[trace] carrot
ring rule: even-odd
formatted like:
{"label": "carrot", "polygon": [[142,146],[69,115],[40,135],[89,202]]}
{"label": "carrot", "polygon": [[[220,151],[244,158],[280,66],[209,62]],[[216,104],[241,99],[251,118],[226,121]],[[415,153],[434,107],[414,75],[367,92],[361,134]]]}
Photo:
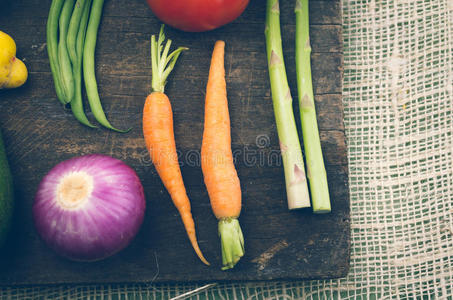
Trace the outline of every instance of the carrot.
{"label": "carrot", "polygon": [[170,100],[164,92],[164,87],[168,76],[181,52],[182,51],[188,49],[181,47],[167,55],[172,41],[168,40],[162,53],[162,44],[165,38],[162,26],[157,43],[153,34],[151,42],[152,72],[152,92],[146,98],[143,114],[143,130],[146,146],[150,154],[151,159],[160,177],[181,217],[191,244],[201,261],[207,265],[210,265],[204,257],[198,245],[193,218],[192,218],[190,202],[186,192],[178,162],[175,143],[173,125],[173,118]]}
{"label": "carrot", "polygon": [[230,121],[229,117],[224,64],[224,52],[225,42],[217,41],[214,46],[206,91],[205,104],[205,118],[201,154],[202,170],[210,201],[213,212],[219,221],[218,230],[221,241],[223,270],[233,268],[244,254],[244,238],[238,220],[241,209],[241,191],[240,182],[233,161],[231,146]]}

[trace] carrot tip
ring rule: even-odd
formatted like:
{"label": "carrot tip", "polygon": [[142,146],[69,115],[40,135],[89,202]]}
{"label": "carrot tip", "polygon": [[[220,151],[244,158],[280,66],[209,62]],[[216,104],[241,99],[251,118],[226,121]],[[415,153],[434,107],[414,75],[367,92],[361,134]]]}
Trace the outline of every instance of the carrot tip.
{"label": "carrot tip", "polygon": [[205,258],[202,253],[200,249],[196,240],[191,240],[192,246],[196,253],[199,258],[204,264],[209,266],[210,264]]}
{"label": "carrot tip", "polygon": [[198,258],[200,258],[200,259],[205,265],[210,266],[210,264],[203,256]]}

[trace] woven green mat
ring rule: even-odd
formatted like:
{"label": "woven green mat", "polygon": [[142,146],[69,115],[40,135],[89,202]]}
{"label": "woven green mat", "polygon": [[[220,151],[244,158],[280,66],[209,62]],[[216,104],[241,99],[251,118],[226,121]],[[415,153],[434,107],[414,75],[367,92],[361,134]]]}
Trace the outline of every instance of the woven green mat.
{"label": "woven green mat", "polygon": [[339,280],[216,285],[193,293],[200,286],[186,285],[148,285],[17,287],[0,289],[0,299],[38,299],[57,298],[80,299],[169,299],[192,291],[190,299],[452,299],[453,295],[453,48],[453,0],[344,0],[342,4],[344,31],[344,103],[349,157],[350,179],[352,242],[351,268],[348,277]]}

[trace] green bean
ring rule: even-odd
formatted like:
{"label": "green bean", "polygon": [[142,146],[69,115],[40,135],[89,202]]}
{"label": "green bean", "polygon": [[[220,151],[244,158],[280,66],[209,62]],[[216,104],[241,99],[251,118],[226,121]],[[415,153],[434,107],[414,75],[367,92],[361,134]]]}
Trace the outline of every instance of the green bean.
{"label": "green bean", "polygon": [[57,48],[58,40],[58,22],[64,0],[53,0],[51,5],[47,22],[46,27],[46,38],[48,55],[52,74],[56,92],[58,100],[63,104],[67,104],[66,100],[67,98],[63,89],[60,76],[60,70],[58,58],[58,52]]}
{"label": "green bean", "polygon": [[95,69],[94,58],[97,35],[103,7],[104,0],[93,0],[85,41],[83,56],[83,73],[88,100],[93,114],[95,118],[102,126],[118,132],[126,132],[130,130],[120,130],[113,127],[107,119],[104,112],[100,101],[95,74]]}
{"label": "green bean", "polygon": [[76,52],[77,57],[81,66],[82,62],[83,50],[85,41],[87,28],[88,24],[92,2],[92,0],[84,0],[83,14],[82,15],[77,35]]}
{"label": "green bean", "polygon": [[77,0],[68,30],[67,42],[69,55],[73,65],[74,87],[74,96],[70,103],[74,117],[81,123],[92,128],[96,128],[87,118],[83,109],[82,92],[82,80],[81,76],[82,66],[82,54],[86,31],[92,0]]}
{"label": "green bean", "polygon": [[73,66],[76,64],[77,59],[76,46],[77,36],[82,16],[84,9],[85,0],[77,0],[75,4],[69,24],[66,40],[69,57]]}
{"label": "green bean", "polygon": [[68,104],[71,100],[74,93],[74,81],[72,72],[72,68],[67,48],[66,41],[67,34],[69,22],[72,12],[74,5],[75,0],[66,0],[63,6],[60,17],[59,22],[59,30],[60,36],[58,46],[58,56],[60,67],[60,72],[62,87],[65,93],[67,98],[65,99]]}

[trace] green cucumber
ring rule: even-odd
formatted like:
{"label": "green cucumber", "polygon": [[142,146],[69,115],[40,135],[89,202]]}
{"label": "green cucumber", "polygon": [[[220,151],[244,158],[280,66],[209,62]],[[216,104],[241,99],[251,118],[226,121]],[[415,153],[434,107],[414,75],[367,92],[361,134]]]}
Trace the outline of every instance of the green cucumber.
{"label": "green cucumber", "polygon": [[13,211],[14,201],[14,197],[12,176],[10,171],[2,136],[0,130],[0,247],[4,244],[11,225]]}

